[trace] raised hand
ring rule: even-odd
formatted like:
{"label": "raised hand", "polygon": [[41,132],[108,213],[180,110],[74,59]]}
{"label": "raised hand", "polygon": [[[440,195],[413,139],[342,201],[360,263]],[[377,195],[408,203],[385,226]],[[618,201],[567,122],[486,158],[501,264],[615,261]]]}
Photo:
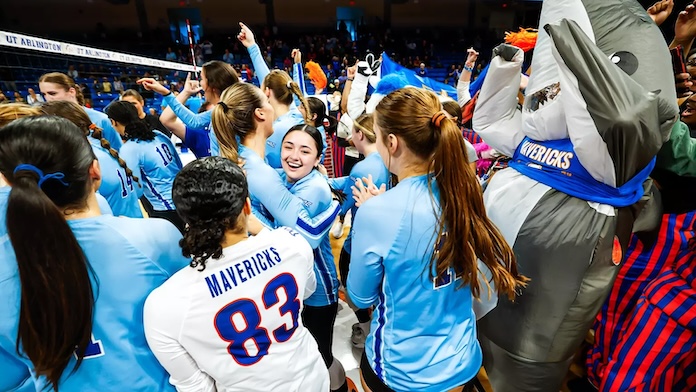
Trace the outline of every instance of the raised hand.
{"label": "raised hand", "polygon": [[240,42],[247,48],[251,47],[256,43],[255,38],[253,33],[244,23],[240,22],[240,31],[237,37]]}
{"label": "raised hand", "polygon": [[367,178],[357,179],[355,183],[356,185],[351,187],[353,195],[353,197],[356,201],[356,206],[360,207],[364,202],[373,197],[383,193],[386,191],[386,185],[382,184],[378,189],[373,181],[372,176],[369,174]]}
{"label": "raised hand", "polygon": [[679,13],[675,26],[675,41],[680,42],[690,41],[696,37],[696,7],[694,4],[695,2],[686,6],[685,10]]}
{"label": "raised hand", "polygon": [[668,18],[672,11],[674,6],[673,0],[662,0],[657,2],[647,9],[648,14],[658,26],[659,26]]}
{"label": "raised hand", "polygon": [[182,93],[192,96],[196,94],[202,90],[199,81],[193,80],[192,82],[191,78],[191,74],[187,72],[187,76],[185,82],[184,89]]}
{"label": "raised hand", "polygon": [[300,49],[293,49],[291,53],[291,57],[293,58],[295,64],[301,64],[302,62],[302,55]]}
{"label": "raised hand", "polygon": [[162,95],[166,95],[170,94],[170,90],[168,89],[153,78],[143,78],[136,81],[136,83],[143,86],[146,90],[155,92]]}

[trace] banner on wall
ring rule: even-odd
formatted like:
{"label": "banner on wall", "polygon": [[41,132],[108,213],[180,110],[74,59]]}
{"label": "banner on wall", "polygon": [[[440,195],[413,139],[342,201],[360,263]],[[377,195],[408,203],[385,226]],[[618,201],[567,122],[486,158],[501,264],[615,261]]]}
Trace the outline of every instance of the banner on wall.
{"label": "banner on wall", "polygon": [[0,31],[0,46],[6,46],[48,53],[67,55],[100,60],[145,66],[149,67],[185,71],[193,71],[194,67],[191,65],[155,59],[134,55],[116,52],[84,46],[56,41],[9,32],[4,31]]}

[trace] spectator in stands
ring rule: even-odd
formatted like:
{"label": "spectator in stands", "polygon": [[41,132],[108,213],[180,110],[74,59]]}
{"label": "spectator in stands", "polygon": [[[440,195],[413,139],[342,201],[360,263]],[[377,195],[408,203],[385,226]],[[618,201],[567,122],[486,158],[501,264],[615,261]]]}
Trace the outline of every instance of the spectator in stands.
{"label": "spectator in stands", "polygon": [[112,89],[112,85],[109,81],[107,77],[103,77],[102,87],[102,91],[105,93],[111,93]]}
{"label": "spectator in stands", "polygon": [[201,45],[201,48],[204,60],[208,60],[212,59],[213,49],[213,45],[210,41],[206,39]]}
{"label": "spectator in stands", "polygon": [[157,130],[171,138],[172,132],[160,122],[159,117],[154,115],[145,113],[144,108],[145,103],[143,98],[136,90],[130,89],[124,92],[120,100],[132,103],[135,107],[138,113],[138,117],[146,122],[151,130]]}
{"label": "spectator in stands", "polygon": [[124,90],[124,86],[122,82],[118,77],[114,77],[113,89],[120,94],[121,92],[122,94]]}
{"label": "spectator in stands", "polygon": [[0,104],[7,103],[11,102],[10,101],[5,95],[4,92],[0,91]]}
{"label": "spectator in stands", "polygon": [[450,80],[453,80],[456,87],[456,85],[457,81],[459,77],[459,73],[456,64],[452,64],[444,81],[444,83],[449,85]]}
{"label": "spectator in stands", "polygon": [[232,65],[234,62],[234,55],[228,50],[230,49],[225,49],[222,59],[225,63]]}
{"label": "spectator in stands", "polygon": [[69,65],[68,72],[67,71],[68,76],[74,79],[77,79],[79,76],[78,72],[75,68],[74,65]]}
{"label": "spectator in stands", "polygon": [[19,103],[24,103],[25,101],[21,94],[19,92],[15,91],[14,94],[14,102]]}
{"label": "spectator in stands", "polygon": [[28,90],[27,103],[30,105],[39,105],[40,103],[45,102],[45,100],[40,94],[36,94],[33,88],[29,88]]}
{"label": "spectator in stands", "polygon": [[167,52],[165,58],[165,59],[169,61],[176,61],[177,59],[177,55],[176,53],[172,51],[171,47],[169,47],[167,48]]}
{"label": "spectator in stands", "polygon": [[416,72],[417,75],[423,77],[427,77],[428,73],[426,69],[425,63],[422,63],[421,61],[419,69]]}

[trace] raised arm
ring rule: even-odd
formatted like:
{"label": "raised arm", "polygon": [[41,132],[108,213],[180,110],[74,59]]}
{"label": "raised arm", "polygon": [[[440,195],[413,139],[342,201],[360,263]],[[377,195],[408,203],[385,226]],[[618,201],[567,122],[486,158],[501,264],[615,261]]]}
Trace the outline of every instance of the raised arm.
{"label": "raised arm", "polygon": [[[293,66],[293,71],[292,76],[295,83],[299,86],[303,96],[308,96],[306,89],[303,71],[301,52],[299,49],[293,49],[291,55],[294,61]],[[298,105],[297,98],[295,97],[296,103],[294,104]]]}
{"label": "raised arm", "polygon": [[[185,140],[186,130],[186,126],[183,122],[179,120],[177,116],[168,104],[159,118],[160,122],[174,134],[182,140]],[[175,99],[183,106],[189,97],[198,93],[201,89],[199,82],[190,80],[190,73],[188,73],[186,79],[185,86],[181,93]]]}
{"label": "raised arm", "polygon": [[152,78],[145,78],[137,80],[137,83],[142,85],[146,89],[163,95],[163,101],[184,124],[190,128],[201,129],[207,127],[210,123],[211,115],[210,111],[198,114],[194,113],[177,100],[177,97],[172,94],[171,91]]}
{"label": "raised arm", "polygon": [[463,106],[471,99],[471,95],[469,91],[470,84],[472,72],[475,66],[479,53],[472,48],[468,49],[468,55],[463,69],[457,84],[457,99],[459,106]]}
{"label": "raised arm", "polygon": [[254,70],[260,83],[263,83],[264,78],[271,72],[263,57],[260,49],[255,40],[254,34],[244,23],[240,22],[240,32],[238,35],[238,40],[246,47],[251,58]]}

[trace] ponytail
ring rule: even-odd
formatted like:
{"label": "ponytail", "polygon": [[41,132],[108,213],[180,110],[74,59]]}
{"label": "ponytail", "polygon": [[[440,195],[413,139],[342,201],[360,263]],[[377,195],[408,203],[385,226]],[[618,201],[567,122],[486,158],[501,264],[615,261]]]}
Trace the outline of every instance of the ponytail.
{"label": "ponytail", "polygon": [[[500,294],[514,300],[517,288],[524,287],[528,279],[518,273],[514,253],[499,231],[486,215],[481,189],[473,171],[468,165],[464,140],[456,123],[446,116],[436,95],[422,89],[408,87],[390,93],[378,104],[375,113],[375,122],[385,138],[389,133],[401,137],[408,149],[425,162],[429,162],[429,171],[432,175],[428,177],[430,193],[434,195],[432,180],[436,181],[439,192],[439,211],[435,211],[438,222],[434,251],[430,256],[429,264],[431,277],[441,276],[451,269],[461,278],[461,287],[469,285],[475,298],[480,298],[480,274],[478,268],[478,258],[491,270],[493,283]],[[486,288],[491,285],[486,281]]]}
{"label": "ponytail", "polygon": [[93,131],[90,133],[90,137],[100,141],[101,147],[108,151],[111,156],[118,161],[119,166],[123,168],[127,176],[128,177],[135,181],[138,186],[142,187],[137,176],[134,175],[132,170],[127,166],[126,162],[122,159],[117,151],[111,147],[109,141],[103,137],[102,129],[95,125],[96,124],[91,124],[89,128]]}
{"label": "ponytail", "polygon": [[59,381],[75,354],[78,359],[73,371],[81,365],[91,338],[95,296],[92,286],[93,273],[87,259],[64,216],[71,211],[85,207],[91,189],[90,168],[96,158],[80,130],[67,120],[51,116],[39,116],[16,120],[0,130],[0,171],[12,185],[9,195],[7,213],[7,229],[17,262],[21,291],[21,296],[16,347],[18,354],[27,356],[32,362],[36,375],[46,377],[51,389],[59,390]]}
{"label": "ponytail", "polygon": [[256,131],[257,126],[254,114],[256,109],[261,108],[266,98],[260,90],[252,84],[244,83],[237,83],[224,90],[220,98],[220,102],[216,105],[212,112],[212,126],[219,143],[221,155],[236,163],[239,158],[239,149],[238,142],[243,143],[244,139]]}
{"label": "ponytail", "polygon": [[309,106],[298,85],[293,81],[291,81],[287,84],[290,90],[297,98],[300,102],[301,105],[304,109],[305,117],[305,121],[311,120],[311,115]]}
{"label": "ponytail", "polygon": [[127,140],[134,140],[151,141],[155,139],[155,134],[145,121],[140,119],[137,110],[134,105],[126,101],[114,101],[106,107],[105,111],[109,118],[125,127],[124,138]]}
{"label": "ponytail", "polygon": [[99,141],[102,148],[106,149],[113,158],[117,160],[119,166],[123,168],[127,176],[132,179],[141,187],[138,177],[135,176],[132,171],[120,157],[117,151],[111,147],[109,142],[103,136],[103,130],[91,122],[91,120],[83,108],[76,104],[68,101],[54,101],[41,104],[41,110],[45,113],[60,116],[70,121],[81,129],[86,137],[90,137]]}
{"label": "ponytail", "polygon": [[[434,265],[435,276],[441,276],[452,266],[458,271],[464,271],[469,274],[468,282],[475,298],[480,298],[480,276],[478,272],[478,258],[488,267],[492,274],[492,280],[500,294],[514,300],[517,288],[525,286],[527,279],[518,273],[514,253],[495,225],[487,217],[483,201],[481,188],[475,174],[467,164],[467,149],[459,128],[453,120],[445,117],[441,121],[434,134],[439,138],[431,164],[431,171],[439,189],[441,214],[438,224],[437,244],[440,248],[437,260],[434,255],[430,263]],[[469,242],[461,243],[460,238],[470,238]],[[486,280],[484,287],[490,288],[490,283]]]}

